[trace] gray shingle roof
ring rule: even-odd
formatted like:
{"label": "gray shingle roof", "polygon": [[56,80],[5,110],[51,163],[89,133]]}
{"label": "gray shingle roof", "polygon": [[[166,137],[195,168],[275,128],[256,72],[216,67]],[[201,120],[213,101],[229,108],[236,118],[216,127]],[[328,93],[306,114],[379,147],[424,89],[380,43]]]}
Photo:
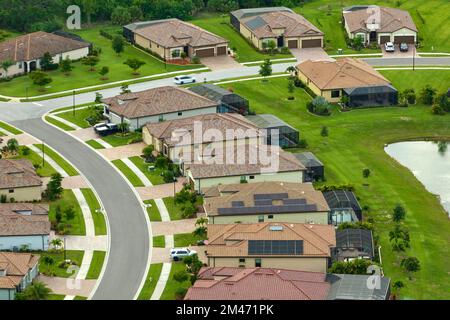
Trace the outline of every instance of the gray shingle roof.
{"label": "gray shingle roof", "polygon": [[380,284],[379,288],[371,289],[368,285],[368,280],[371,275],[333,274],[327,275],[327,279],[331,284],[331,288],[328,295],[328,300],[385,300],[389,298],[390,288],[390,279],[385,277],[380,277]]}
{"label": "gray shingle roof", "polygon": [[262,8],[253,8],[241,9],[231,12],[231,15],[235,16],[236,18],[240,19],[251,16],[265,13],[274,12],[293,12],[292,10],[286,7],[266,7]]}

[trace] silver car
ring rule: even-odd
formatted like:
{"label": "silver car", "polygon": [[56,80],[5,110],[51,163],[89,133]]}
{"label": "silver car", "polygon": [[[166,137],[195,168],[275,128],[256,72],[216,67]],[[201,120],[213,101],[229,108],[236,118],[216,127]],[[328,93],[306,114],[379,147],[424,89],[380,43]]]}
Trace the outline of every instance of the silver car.
{"label": "silver car", "polygon": [[183,258],[197,254],[197,252],[188,248],[172,248],[170,251],[170,256],[173,261],[181,261]]}
{"label": "silver car", "polygon": [[196,78],[192,76],[186,75],[182,76],[176,76],[174,79],[174,83],[178,85],[181,85],[190,83],[194,83],[196,82]]}
{"label": "silver car", "polygon": [[392,42],[388,42],[386,43],[385,44],[385,51],[388,52],[395,52],[395,46]]}

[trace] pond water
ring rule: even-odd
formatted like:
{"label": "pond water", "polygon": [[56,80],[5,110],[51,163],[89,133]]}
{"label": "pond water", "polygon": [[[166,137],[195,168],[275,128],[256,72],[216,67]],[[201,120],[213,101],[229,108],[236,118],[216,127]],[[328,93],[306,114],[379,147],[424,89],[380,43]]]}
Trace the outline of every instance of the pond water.
{"label": "pond water", "polygon": [[391,144],[384,149],[388,154],[410,170],[421,183],[432,193],[440,196],[441,203],[450,216],[450,142],[445,142],[416,141],[412,142],[402,142]]}

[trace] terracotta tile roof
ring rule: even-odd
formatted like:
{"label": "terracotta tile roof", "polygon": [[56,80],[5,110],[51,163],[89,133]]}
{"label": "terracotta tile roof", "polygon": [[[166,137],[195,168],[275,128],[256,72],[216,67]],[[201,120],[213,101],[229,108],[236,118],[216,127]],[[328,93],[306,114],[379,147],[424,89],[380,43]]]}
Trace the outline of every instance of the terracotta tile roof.
{"label": "terracotta tile roof", "polygon": [[[232,147],[227,147],[222,149],[204,150],[203,159],[196,158],[196,154],[182,155],[185,162],[185,169],[189,171],[194,179],[258,174],[272,174],[282,172],[293,172],[306,170],[304,166],[298,161],[294,155],[281,149],[277,146],[266,146],[252,144],[248,145],[235,145]],[[269,162],[272,157],[274,162]],[[210,156],[214,151],[214,157]],[[188,164],[187,160],[191,161]]]}
{"label": "terracotta tile roof", "polygon": [[297,65],[297,69],[313,82],[318,88],[323,90],[353,88],[358,87],[379,86],[388,85],[391,83],[377,71],[365,62],[358,59],[348,58],[344,58],[333,61],[316,61],[308,60]]}
{"label": "terracotta tile roof", "polygon": [[326,274],[322,273],[297,271],[269,268],[254,268],[248,269],[224,267],[226,268],[216,268],[208,267],[200,270],[198,279],[188,291],[184,300],[325,300],[330,289],[330,285],[326,280]]}
{"label": "terracotta tile roof", "polygon": [[375,16],[377,18],[377,12],[372,10],[379,10],[380,14],[379,29],[375,30],[378,32],[394,32],[403,28],[407,28],[413,31],[417,32],[417,28],[411,16],[408,11],[397,9],[384,7],[372,6],[371,7],[353,11],[344,12],[343,15],[351,33],[358,31],[370,31],[366,26],[367,23],[372,23],[371,19]]}
{"label": "terracotta tile roof", "polygon": [[[214,257],[248,257],[248,240],[303,240],[303,254],[295,257],[330,257],[330,248],[336,246],[336,239],[334,226],[328,225],[323,225],[279,223],[268,223],[248,224],[212,224],[208,225],[208,244],[206,247],[207,256]],[[282,230],[274,231],[270,229],[275,226],[279,227]],[[271,255],[268,257],[275,257],[278,255]],[[258,255],[259,258],[265,255]]]}
{"label": "terracotta tile roof", "polygon": [[149,116],[165,114],[169,113],[217,106],[217,103],[194,93],[184,88],[180,88],[172,86],[165,86],[134,93],[129,93],[116,96],[111,98],[103,99],[102,102],[109,105],[109,109],[117,115],[126,117],[130,119]]}
{"label": "terracotta tile roof", "polygon": [[72,39],[49,33],[39,31],[14,38],[0,43],[0,61],[11,60],[15,62],[35,60],[43,57],[46,52],[48,52],[52,55],[54,55],[79,49],[89,47],[89,43]]}
{"label": "terracotta tile roof", "polygon": [[316,27],[302,16],[295,13],[287,12],[270,12],[267,13],[242,19],[241,23],[243,23],[257,38],[278,37],[279,33],[275,32],[274,29],[284,28],[283,37],[320,36],[324,34]]}
{"label": "terracotta tile roof", "polygon": [[[258,137],[258,129],[255,125],[240,114],[228,113],[224,113],[220,114],[205,114],[186,118],[167,121],[159,123],[149,123],[145,126],[151,134],[158,139],[163,140],[164,143],[170,146],[177,144],[181,141],[181,134],[185,135],[189,135],[193,145],[194,143],[194,123],[201,124],[201,133],[204,140],[198,143],[204,143],[216,141],[217,137],[211,136],[204,136],[205,132],[209,130],[219,130],[223,137],[222,142],[226,140],[228,130],[241,130],[245,131],[249,130],[250,137]],[[171,139],[176,135],[175,139]]]}
{"label": "terracotta tile roof", "polygon": [[37,175],[32,163],[28,160],[22,159],[18,160],[0,159],[0,189],[4,189],[26,187],[41,186],[42,182],[41,178]]}
{"label": "terracotta tile roof", "polygon": [[39,257],[38,255],[27,253],[20,253],[0,252],[0,269],[5,270],[6,272],[6,276],[0,276],[0,289],[14,289],[18,285],[19,285],[24,276],[38,263]]}
{"label": "terracotta tile roof", "polygon": [[17,236],[40,235],[48,235],[50,232],[50,222],[48,216],[48,212],[49,208],[48,205],[40,204],[18,203],[8,203],[4,204],[0,204],[0,236]]}
{"label": "terracotta tile roof", "polygon": [[[293,183],[266,181],[257,183],[245,184],[219,185],[205,190],[205,197],[204,204],[205,212],[210,216],[214,216],[221,215],[221,209],[226,208],[233,208],[233,203],[240,202],[245,208],[258,207],[257,214],[261,214],[265,213],[265,208],[270,209],[278,206],[280,210],[273,213],[289,213],[312,212],[329,212],[329,207],[322,193],[315,190],[312,184]],[[265,205],[262,207],[255,202],[255,195],[261,196],[266,195],[269,197],[275,194],[283,194],[283,200],[287,199],[294,200],[304,200],[305,204],[308,205],[308,210],[300,211],[294,203],[290,206],[282,202],[278,198],[269,205]],[[219,196],[207,197],[212,194]],[[272,213],[271,210],[266,213]],[[243,213],[244,216],[249,213]]]}
{"label": "terracotta tile roof", "polygon": [[168,19],[166,20],[162,20],[157,23],[136,29],[134,32],[139,35],[156,43],[166,48],[169,48],[185,46],[198,47],[229,43],[227,40],[201,28],[192,24],[176,19]]}

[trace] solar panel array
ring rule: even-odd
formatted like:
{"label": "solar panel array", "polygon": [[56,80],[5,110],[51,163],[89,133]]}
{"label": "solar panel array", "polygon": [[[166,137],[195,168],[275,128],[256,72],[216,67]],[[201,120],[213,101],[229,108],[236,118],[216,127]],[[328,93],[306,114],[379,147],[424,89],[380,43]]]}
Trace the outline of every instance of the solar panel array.
{"label": "solar panel array", "polygon": [[303,255],[303,240],[248,240],[248,255]]}

